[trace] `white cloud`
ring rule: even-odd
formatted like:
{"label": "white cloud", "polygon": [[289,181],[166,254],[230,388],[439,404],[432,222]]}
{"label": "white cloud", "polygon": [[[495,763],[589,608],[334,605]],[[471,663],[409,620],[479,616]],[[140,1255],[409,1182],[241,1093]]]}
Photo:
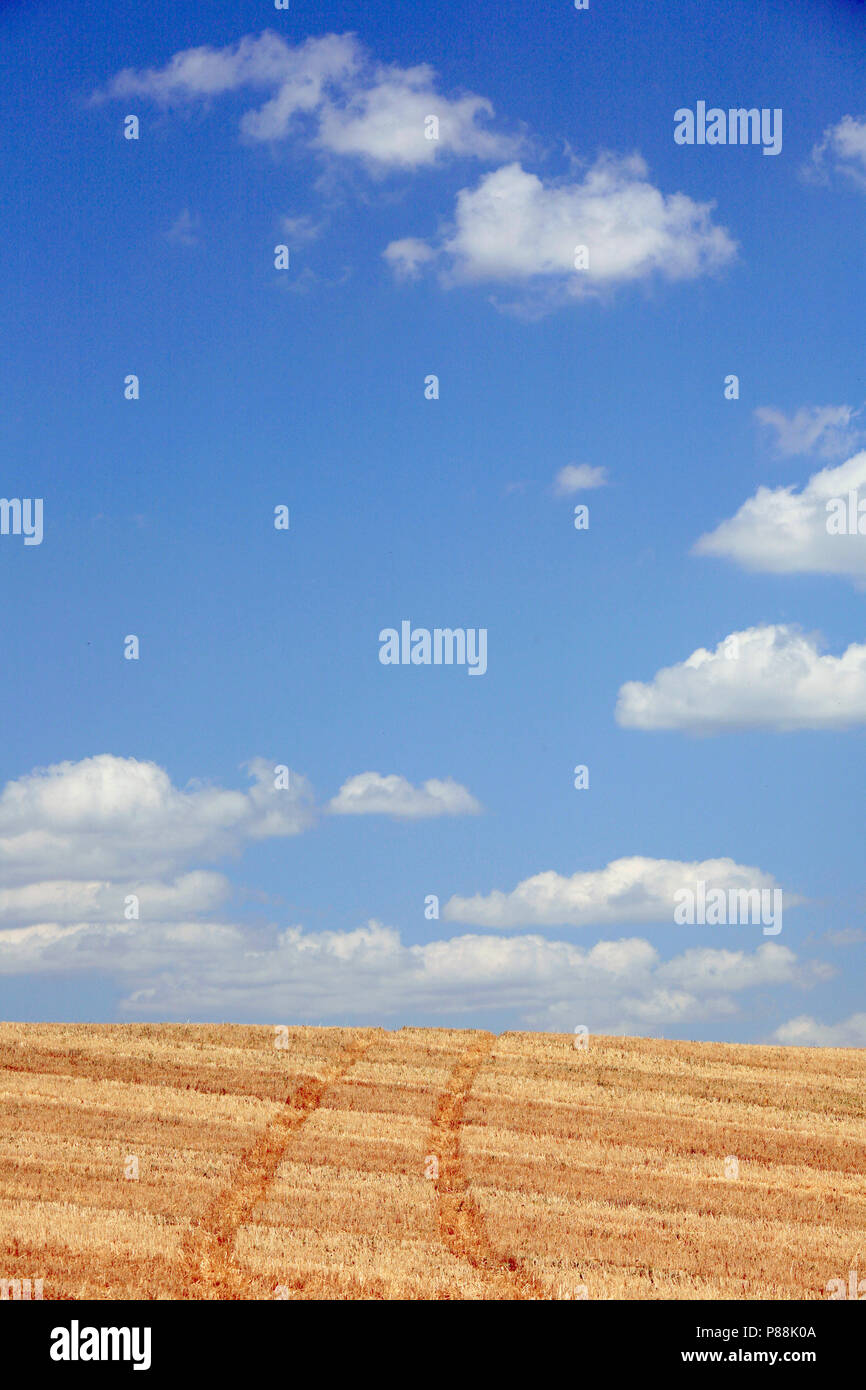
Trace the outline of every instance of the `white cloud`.
{"label": "white cloud", "polygon": [[[360,60],[359,45],[353,35],[331,35],[308,39],[294,48],[273,31],[265,31],[259,36],[246,36],[234,44],[218,49],[202,46],[177,52],[162,69],[123,69],[95,99],[144,97],[166,106],[199,99],[212,98],[243,89],[270,89],[283,99],[279,114],[284,123],[283,134],[291,115],[297,111],[314,109],[321,103],[326,84],[347,79],[356,69]],[[267,118],[256,112],[264,124],[276,127],[278,116],[271,100],[266,108]]]}
{"label": "white cloud", "polygon": [[226,900],[230,891],[229,881],[221,873],[193,871],[166,882],[138,879],[126,882],[92,881],[60,879],[0,889],[0,924],[13,923],[17,926],[49,922],[56,924],[114,922],[123,920],[127,896],[134,894],[144,906],[142,911],[148,922],[174,920],[184,916],[213,910]]}
{"label": "white cloud", "polygon": [[740,865],[729,858],[695,862],[656,859],[634,856],[613,861],[601,870],[579,872],[569,877],[548,870],[522,881],[509,894],[499,891],[467,898],[452,896],[443,908],[444,919],[490,928],[526,926],[599,926],[654,922],[673,924],[677,890],[690,887],[703,880],[709,889],[775,888],[775,879],[758,869]]}
{"label": "white cloud", "polygon": [[557,473],[554,483],[554,490],[557,496],[571,495],[579,491],[599,488],[608,485],[607,469],[602,466],[595,467],[587,464],[579,465],[566,465]]}
{"label": "white cloud", "polygon": [[322,225],[317,223],[308,215],[292,216],[283,217],[280,223],[282,234],[286,236],[290,246],[314,242],[321,235]]}
{"label": "white cloud", "polygon": [[311,791],[305,778],[293,773],[289,789],[274,789],[274,767],[264,759],[255,759],[247,766],[255,784],[246,792],[196,785],[181,791],[173,786],[167,774],[154,763],[102,754],[76,762],[65,762],[38,770],[6,785],[0,795],[0,886],[67,878],[81,880],[160,878],[197,857],[210,861],[239,849],[249,840],[296,835],[312,823]]}
{"label": "white cloud", "polygon": [[716,733],[739,729],[758,728],[786,731],[810,729],[844,729],[866,722],[866,645],[851,644],[841,657],[821,654],[815,640],[793,627],[766,625],[731,634],[710,651],[701,647],[680,664],[660,670],[650,683],[630,681],[621,687],[615,715],[621,726],[646,730],[673,729],[696,733]]}
{"label": "white cloud", "polygon": [[[435,249],[445,266],[444,282],[494,282],[534,286],[556,303],[656,273],[672,280],[692,278],[718,268],[734,258],[736,247],[725,229],[712,223],[712,205],[697,203],[682,193],[665,195],[648,181],[646,164],[638,155],[622,158],[602,155],[580,181],[544,181],[514,162],[483,176],[475,188],[465,188],[458,193],[453,225]],[[575,251],[580,245],[589,248],[588,269],[575,269]],[[392,243],[385,256],[399,262],[395,247],[406,243]],[[416,260],[418,243],[410,238]]]}
{"label": "white cloud", "polygon": [[809,178],[827,182],[829,172],[839,173],[861,188],[866,188],[866,117],[857,118],[846,114],[837,124],[826,129],[820,142],[813,147],[810,163],[802,171]]}
{"label": "white cloud", "polygon": [[[409,168],[433,164],[442,152],[494,162],[516,151],[521,141],[488,131],[482,123],[495,115],[490,101],[471,94],[450,101],[436,91],[434,70],[425,64],[409,69],[378,68],[372,85],[353,94],[346,106],[327,105],[322,112],[317,143],[334,154],[356,156],[382,165]],[[438,122],[438,138],[428,138],[425,123],[432,115]]]}
{"label": "white cloud", "polygon": [[792,1019],[779,1027],[774,1034],[776,1040],[786,1045],[858,1048],[866,1047],[866,1013],[854,1013],[847,1019],[835,1025],[824,1025],[807,1015],[802,1015]]}
{"label": "white cloud", "polygon": [[[761,485],[732,518],[723,521],[715,530],[700,537],[693,547],[693,554],[731,559],[750,570],[777,573],[803,572],[845,575],[859,581],[866,580],[866,534],[829,534],[828,523],[839,529],[835,517],[840,507],[833,499],[841,499],[845,506],[845,532],[848,527],[848,494],[862,490],[862,501],[866,505],[866,451],[861,451],[843,464],[815,473],[799,493],[793,484],[773,489]],[[854,516],[855,528],[860,517]]]}
{"label": "white cloud", "polygon": [[328,807],[333,814],[354,815],[387,815],[396,819],[416,819],[443,816],[478,814],[482,808],[468,790],[452,779],[430,779],[420,787],[415,787],[406,779],[397,775],[383,776],[375,772],[366,772],[348,779]]}
{"label": "white cloud", "polygon": [[[269,30],[218,50],[205,46],[179,52],[161,69],[124,69],[97,98],[146,97],[165,105],[217,97],[231,92],[263,90],[270,93],[264,104],[243,114],[240,130],[252,141],[281,141],[297,133],[299,119],[306,117],[313,123],[308,133],[312,145],[328,153],[362,160],[373,170],[431,166],[447,155],[493,160],[510,157],[522,147],[522,139],[492,131],[486,123],[495,115],[490,101],[471,93],[449,98],[437,89],[435,71],[427,65],[406,68],[376,64],[354,34],[328,34],[293,46]],[[425,124],[431,115],[438,119],[438,138],[427,138]]]}
{"label": "white cloud", "polygon": [[644,1033],[737,1013],[736,993],[756,987],[808,984],[812,979],[788,949],[766,943],[753,952],[704,951],[693,963],[688,952],[664,964],[651,944],[639,938],[600,942],[588,949],[538,936],[505,937],[465,935],[408,947],[394,929],[373,920],[353,931],[313,933],[296,926],[258,939],[230,924],[185,922],[152,925],[40,927],[0,932],[0,974],[55,974],[99,969],[127,991],[121,1010],[130,1016],[251,1018],[261,1021],[387,1019],[425,1015],[456,1025],[486,1009],[514,1013],[518,1021],[532,1027],[572,1030],[580,1023],[599,1033]]}
{"label": "white cloud", "polygon": [[687,951],[659,968],[657,977],[667,984],[681,987],[696,993],[790,984],[802,986],[831,978],[835,973],[833,967],[817,962],[805,967],[798,966],[794,951],[779,944],[767,942],[753,951],[695,948]]}
{"label": "white cloud", "polygon": [[759,407],[754,413],[759,422],[774,430],[776,452],[783,456],[794,456],[816,452],[827,459],[838,457],[855,448],[861,431],[850,426],[858,412],[848,405],[833,406],[802,406],[790,417],[774,407]]}
{"label": "white cloud", "polygon": [[422,266],[436,260],[436,253],[424,242],[416,238],[405,238],[390,243],[383,254],[397,277],[401,279],[412,279],[417,277]]}

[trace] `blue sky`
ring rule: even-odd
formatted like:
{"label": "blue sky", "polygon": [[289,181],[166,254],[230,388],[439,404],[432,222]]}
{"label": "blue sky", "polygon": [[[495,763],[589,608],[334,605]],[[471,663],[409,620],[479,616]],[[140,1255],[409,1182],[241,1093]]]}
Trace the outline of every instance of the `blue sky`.
{"label": "blue sky", "polygon": [[[866,133],[862,85],[863,5],[820,0],[715,8],[700,4],[439,3],[434,7],[242,3],[158,6],[5,4],[0,29],[11,61],[1,95],[4,166],[3,497],[44,500],[43,543],[0,534],[6,715],[0,767],[0,1010],[16,1019],[177,1018],[555,1028],[743,1041],[866,1044],[861,800],[866,712],[865,537],[827,534],[825,501],[866,486],[863,338]],[[697,882],[783,889],[785,926],[674,924],[672,894]],[[420,628],[487,629],[488,669],[379,663],[379,633],[407,619]],[[783,146],[676,144],[674,112],[697,106],[781,110]],[[126,635],[139,636],[139,660],[124,659]],[[274,529],[277,505],[290,507],[290,529]],[[589,267],[574,269],[574,245],[588,245]],[[589,789],[574,789],[575,765],[589,767]],[[274,767],[291,768],[290,787],[274,788]],[[289,269],[275,270],[275,246],[289,246]],[[139,117],[139,139],[123,138],[127,114]],[[438,142],[422,134],[429,114],[441,121]],[[127,375],[139,377],[140,399],[124,399]]]}

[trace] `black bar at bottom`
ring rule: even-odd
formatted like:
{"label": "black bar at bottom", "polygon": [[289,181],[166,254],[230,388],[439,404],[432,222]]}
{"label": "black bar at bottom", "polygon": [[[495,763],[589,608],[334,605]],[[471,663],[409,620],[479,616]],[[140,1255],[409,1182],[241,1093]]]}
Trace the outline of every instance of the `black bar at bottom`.
{"label": "black bar at bottom", "polygon": [[[356,1373],[367,1363],[396,1381],[436,1375],[436,1349],[451,1345],[441,1375],[448,1378],[471,1362],[495,1373],[501,1355],[530,1354],[544,1380],[553,1370],[551,1354],[582,1377],[593,1362],[608,1374],[623,1372],[700,1374],[711,1364],[732,1372],[758,1367],[774,1372],[805,1367],[826,1376],[860,1367],[866,1318],[860,1308],[839,1305],[862,1298],[807,1302],[602,1302],[561,1300],[559,1308],[544,1307],[521,1327],[519,1311],[508,1305],[508,1321],[500,1322],[504,1308],[487,1306],[471,1317],[445,1310],[438,1304],[403,1304],[389,1312],[362,1304],[361,1321],[355,1322],[359,1305],[294,1301],[216,1303],[212,1302],[0,1302],[0,1328],[7,1360],[12,1352],[17,1372],[37,1371],[52,1378],[84,1375],[91,1378],[107,1368],[114,1377],[212,1372],[222,1381],[236,1375],[298,1374],[298,1353],[321,1354],[331,1376],[342,1364]],[[511,1377],[520,1373],[513,1363],[506,1369]]]}

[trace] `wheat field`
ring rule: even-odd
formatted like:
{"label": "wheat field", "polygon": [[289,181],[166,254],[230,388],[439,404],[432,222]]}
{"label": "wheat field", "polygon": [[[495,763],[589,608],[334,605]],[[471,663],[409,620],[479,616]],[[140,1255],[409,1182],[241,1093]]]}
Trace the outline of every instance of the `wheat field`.
{"label": "wheat field", "polygon": [[594,1036],[583,1049],[568,1035],[450,1030],[169,1025],[44,1025],[5,1023],[0,1032],[0,1280],[41,1279],[44,1299],[822,1299],[829,1281],[866,1267],[866,1050],[727,1045]]}

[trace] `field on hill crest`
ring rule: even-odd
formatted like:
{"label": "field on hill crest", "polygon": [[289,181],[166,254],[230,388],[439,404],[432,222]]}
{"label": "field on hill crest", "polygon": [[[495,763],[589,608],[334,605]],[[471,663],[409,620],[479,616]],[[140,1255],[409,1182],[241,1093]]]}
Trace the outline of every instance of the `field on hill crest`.
{"label": "field on hill crest", "polygon": [[42,1298],[229,1299],[825,1299],[830,1280],[866,1275],[866,1050],[729,1045],[593,1036],[583,1050],[570,1035],[466,1030],[165,1025],[85,1025],[0,1023],[0,1296],[15,1296],[22,1280],[41,1281]]}

